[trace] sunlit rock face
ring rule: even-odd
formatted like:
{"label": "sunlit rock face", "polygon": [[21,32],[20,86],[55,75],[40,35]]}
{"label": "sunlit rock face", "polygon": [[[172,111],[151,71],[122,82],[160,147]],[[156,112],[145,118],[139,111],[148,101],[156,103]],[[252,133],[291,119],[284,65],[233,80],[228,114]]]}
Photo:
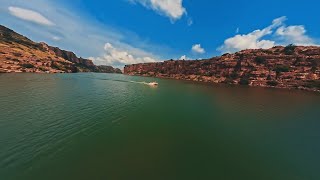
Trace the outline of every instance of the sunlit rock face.
{"label": "sunlit rock face", "polygon": [[236,84],[267,87],[288,88],[294,88],[318,91],[320,90],[320,47],[310,46],[297,46],[291,45],[286,47],[278,46],[268,49],[251,49],[245,50],[232,54],[225,54],[219,57],[203,60],[193,60],[189,61],[181,60],[174,61],[174,60],[156,63],[150,63],[130,65],[125,66],[124,73],[130,75],[149,76],[154,77],[169,78],[196,81],[214,83],[221,83]]}
{"label": "sunlit rock face", "polygon": [[72,52],[59,49],[58,47],[54,47],[50,46],[43,42],[39,43],[34,42],[27,38],[17,33],[12,30],[0,25],[0,72],[6,73],[15,72],[52,73],[64,73],[87,72],[93,72],[116,73],[121,73],[121,71],[110,66],[103,66],[105,67],[95,66],[91,60],[79,58]]}

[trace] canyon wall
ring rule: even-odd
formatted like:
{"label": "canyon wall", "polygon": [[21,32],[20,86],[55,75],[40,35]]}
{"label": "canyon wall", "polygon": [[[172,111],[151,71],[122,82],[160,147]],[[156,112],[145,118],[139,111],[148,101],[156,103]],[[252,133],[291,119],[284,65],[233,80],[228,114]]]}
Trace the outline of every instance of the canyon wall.
{"label": "canyon wall", "polygon": [[303,89],[316,91],[320,91],[320,47],[310,46],[306,47],[290,45],[286,47],[279,46],[269,49],[250,49],[231,54],[225,54],[219,57],[203,60],[171,60],[163,62],[138,64],[125,66],[124,73],[130,75],[145,76],[183,80],[197,81],[211,83],[220,83],[235,84],[266,87],[291,88]]}
{"label": "canyon wall", "polygon": [[0,25],[0,73],[20,72],[51,73],[66,73],[89,72],[116,73],[122,73],[120,69],[117,69],[110,66],[97,66],[90,60],[82,58],[77,57],[74,53],[70,51],[62,50],[59,48],[50,46],[45,43],[37,43],[17,33],[10,29]]}

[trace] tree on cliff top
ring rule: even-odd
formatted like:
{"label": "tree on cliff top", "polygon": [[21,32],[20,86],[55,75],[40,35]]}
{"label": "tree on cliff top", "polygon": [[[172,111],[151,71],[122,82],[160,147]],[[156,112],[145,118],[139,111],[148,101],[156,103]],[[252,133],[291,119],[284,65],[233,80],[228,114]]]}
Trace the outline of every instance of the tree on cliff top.
{"label": "tree on cliff top", "polygon": [[291,44],[287,46],[284,48],[284,53],[287,55],[293,55],[297,46],[293,44]]}

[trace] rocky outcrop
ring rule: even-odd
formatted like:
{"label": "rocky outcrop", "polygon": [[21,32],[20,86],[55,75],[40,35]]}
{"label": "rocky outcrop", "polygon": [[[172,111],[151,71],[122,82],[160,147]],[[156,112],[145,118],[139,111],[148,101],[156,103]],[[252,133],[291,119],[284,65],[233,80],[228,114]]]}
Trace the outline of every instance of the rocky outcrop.
{"label": "rocky outcrop", "polygon": [[[72,52],[64,50],[62,50],[57,47],[53,47],[46,45],[47,46],[48,46],[49,51],[54,52],[54,54],[67,60],[76,64],[81,64],[85,66],[92,67],[94,67],[95,66],[92,60],[85,59],[81,58],[79,58]],[[45,46],[45,43],[41,43],[41,44]]]}
{"label": "rocky outcrop", "polygon": [[[43,42],[42,42],[40,43],[39,43],[43,49],[48,52],[55,55],[56,56],[64,59],[68,61],[73,63],[77,68],[77,72],[100,72],[98,67],[94,65],[94,64],[92,60],[84,59],[80,57],[79,59],[74,53],[70,51],[62,50],[59,48],[50,46]],[[111,71],[107,72],[110,73],[114,73]]]}
{"label": "rocky outcrop", "polygon": [[122,74],[122,71],[121,70],[117,68],[114,68],[111,66],[100,65],[102,66],[97,66],[97,67],[99,71],[99,72],[106,73],[110,72],[113,73]]}
{"label": "rocky outcrop", "polygon": [[130,75],[149,76],[153,77],[168,78],[203,82],[214,83],[223,83],[266,87],[289,88],[294,88],[318,91],[320,90],[320,47],[309,46],[307,47],[290,45],[286,47],[278,46],[267,50],[259,49],[253,49],[245,50],[232,54],[225,54],[219,57],[215,57],[210,59],[189,61],[181,60],[174,61],[174,60],[156,63],[150,63],[130,65],[125,66],[124,73]]}
{"label": "rocky outcrop", "polygon": [[95,66],[93,62],[90,60],[82,58],[78,58],[73,52],[62,50],[57,47],[50,46],[45,43],[38,43],[34,42],[27,38],[17,33],[12,30],[0,25],[0,72],[29,72],[44,73],[42,72],[51,73],[65,73],[88,72],[118,73],[121,73],[121,71],[110,66],[103,67]]}

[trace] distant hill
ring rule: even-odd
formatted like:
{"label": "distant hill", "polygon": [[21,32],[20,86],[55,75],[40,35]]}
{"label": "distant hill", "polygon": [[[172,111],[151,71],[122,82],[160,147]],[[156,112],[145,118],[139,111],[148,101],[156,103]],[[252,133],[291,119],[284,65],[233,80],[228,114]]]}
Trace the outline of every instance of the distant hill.
{"label": "distant hill", "polygon": [[182,60],[175,61],[173,60],[156,63],[150,63],[131,65],[125,66],[124,71],[125,74],[133,75],[159,77],[213,83],[219,83],[236,84],[265,87],[290,88],[311,90],[316,91],[320,91],[320,47],[312,46],[298,46],[290,45],[286,47],[279,46],[269,49],[253,49],[245,50],[232,54],[225,54],[219,57],[203,60],[192,60],[188,61]]}
{"label": "distant hill", "polygon": [[45,43],[36,43],[24,36],[23,36],[4,26],[0,25],[0,72],[4,73],[17,72],[54,73],[66,73],[89,72],[118,73],[121,73],[121,70],[114,68],[110,66],[97,66],[90,60],[77,57],[73,52],[62,50],[57,47],[50,46]]}

